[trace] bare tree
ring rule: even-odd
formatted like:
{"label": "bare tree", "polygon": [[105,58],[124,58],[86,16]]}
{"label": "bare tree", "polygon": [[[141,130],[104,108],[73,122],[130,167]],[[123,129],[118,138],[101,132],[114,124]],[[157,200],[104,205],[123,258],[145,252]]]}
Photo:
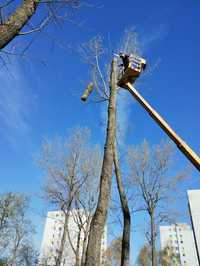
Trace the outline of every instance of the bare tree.
{"label": "bare tree", "polygon": [[0,250],[2,255],[5,250],[9,243],[9,228],[11,219],[16,216],[16,195],[15,195],[12,193],[8,193],[4,195],[1,195],[0,202]]}
{"label": "bare tree", "polygon": [[[70,21],[70,9],[72,9],[80,7],[81,3],[79,0],[22,0],[20,5],[17,0],[2,0],[0,6],[0,50],[6,46],[15,38],[19,36],[23,36],[37,32],[39,32],[46,26],[51,22],[58,24],[66,20]],[[31,20],[32,17],[38,13],[38,17],[36,21]],[[38,12],[40,7],[44,12]],[[25,27],[24,31],[21,30]]]}
{"label": "bare tree", "polygon": [[118,237],[114,239],[113,239],[108,248],[106,249],[105,254],[105,266],[119,266],[121,265],[121,261],[122,245],[122,237]]}
{"label": "bare tree", "polygon": [[113,159],[113,145],[115,140],[116,120],[116,95],[117,83],[116,85],[117,79],[116,73],[117,67],[117,61],[114,59],[112,62],[111,70],[110,85],[110,93],[108,109],[108,116],[107,131],[106,140],[104,148],[104,153],[103,162],[100,179],[100,189],[97,207],[94,215],[91,222],[89,237],[86,256],[86,266],[100,265],[100,259],[101,251],[99,247],[101,246],[101,241],[104,228],[106,221],[109,200],[110,196],[111,188],[112,173]]}
{"label": "bare tree", "polygon": [[[75,203],[76,212],[73,212],[73,221],[77,226],[77,241],[74,245],[72,240],[70,243],[76,257],[76,265],[79,266],[79,265],[84,266],[85,264],[86,251],[88,240],[90,224],[93,216],[97,201],[97,186],[98,188],[96,177],[99,173],[100,167],[100,160],[99,156],[95,158],[95,155],[99,155],[94,153],[92,154],[88,154],[88,159],[85,164],[83,171],[88,173],[90,172],[88,178],[81,188],[80,192],[76,194]],[[68,237],[70,240],[70,233],[68,233]]]}
{"label": "bare tree", "polygon": [[[87,241],[88,233],[88,227],[96,205],[96,201],[98,194],[98,190],[97,175],[98,177],[101,162],[99,150],[97,146],[91,148],[88,143],[89,139],[89,130],[86,128],[77,128],[72,133],[71,137],[67,140],[57,139],[53,142],[45,140],[42,146],[42,151],[38,161],[40,165],[46,173],[46,182],[44,188],[46,201],[55,206],[63,212],[64,216],[64,221],[62,237],[58,255],[56,258],[56,265],[60,265],[65,252],[65,244],[67,240],[71,243],[71,247],[75,254],[77,263],[76,265],[80,265],[81,260],[84,260]],[[68,222],[73,209],[78,210],[73,218],[77,224],[78,228],[77,237],[78,240],[76,245],[70,240],[70,236],[68,228]],[[80,246],[80,236],[84,238],[83,247]],[[80,248],[85,249],[81,253],[84,255],[80,258]]]}
{"label": "bare tree", "polygon": [[[156,260],[157,265],[164,266],[179,266],[180,264],[180,258],[178,254],[174,253],[174,252],[173,248],[169,245],[162,250],[157,252],[157,262]],[[140,249],[140,251],[137,260],[137,265],[140,266],[151,266],[151,246],[147,244]]]}
{"label": "bare tree", "polygon": [[180,256],[174,252],[173,248],[169,245],[164,248],[164,249],[159,252],[159,262],[161,266],[179,266],[180,264]]}
{"label": "bare tree", "polygon": [[97,197],[98,193],[97,192],[98,188],[96,176],[99,174],[100,168],[100,159],[99,154],[96,150],[91,153],[87,153],[87,155],[84,161],[84,165],[82,168],[83,173],[89,176],[82,185],[81,189],[76,193],[74,201],[75,211],[72,212],[72,216],[71,218],[76,226],[76,230],[73,230],[73,235],[69,227],[67,233],[68,239],[73,252],[76,258],[76,266],[84,266],[85,262],[86,250],[88,241],[89,231],[91,221],[97,201]]}
{"label": "bare tree", "polygon": [[8,193],[1,196],[0,201],[0,214],[1,226],[0,230],[1,248],[1,256],[6,258],[6,263],[10,266],[24,265],[20,263],[22,256],[22,251],[26,245],[34,251],[33,245],[31,243],[31,237],[34,232],[33,225],[32,227],[31,222],[28,218],[27,214],[29,199],[23,195],[12,193]]}
{"label": "bare tree", "polygon": [[[121,266],[128,266],[130,262],[130,246],[131,224],[131,215],[127,196],[125,192],[125,187],[122,180],[121,170],[118,153],[117,148],[117,141],[120,135],[120,122],[117,115],[116,122],[117,133],[115,137],[115,141],[113,145],[113,157],[114,161],[115,173],[117,184],[119,194],[120,198],[121,207],[123,215],[123,234],[122,239]],[[132,54],[137,55],[141,52],[139,52],[139,48],[137,34],[134,29],[135,28],[131,28],[126,30],[122,39],[120,50],[127,54]],[[118,67],[117,73],[118,79],[121,75],[121,73],[122,69]]]}
{"label": "bare tree", "polygon": [[17,261],[17,266],[36,266],[38,261],[38,253],[33,247],[33,246],[29,244],[31,243],[27,243],[27,244],[22,245],[21,249],[20,247],[18,262]]}
{"label": "bare tree", "polygon": [[137,265],[140,266],[150,266],[151,264],[151,249],[149,245],[144,245],[140,250],[137,260]]}
{"label": "bare tree", "polygon": [[[115,163],[115,170],[124,218],[124,226],[122,246],[122,256],[121,265],[129,265],[130,241],[130,215],[128,207],[128,202],[122,185],[120,169],[115,143],[116,139],[116,107],[117,83],[119,72],[117,57],[112,60],[111,67],[107,67],[107,72],[105,73],[99,59],[101,55],[105,53],[105,49],[102,48],[102,40],[98,37],[89,42],[89,45],[80,47],[85,60],[91,65],[92,80],[92,84],[95,88],[97,93],[100,98],[100,101],[108,100],[108,113],[106,141],[104,148],[104,156],[102,170],[100,178],[100,191],[97,208],[91,224],[87,253],[86,264],[87,266],[100,264],[100,251],[99,247],[104,226],[106,221],[108,205],[111,192],[111,182],[113,161]],[[136,50],[134,35],[134,31],[129,31],[129,34],[127,31],[123,43],[125,52],[132,51],[134,54]],[[91,91],[91,86],[88,86],[82,97],[85,101]],[[110,79],[108,79],[108,73],[110,73]],[[108,92],[108,86],[110,90]]]}
{"label": "bare tree", "polygon": [[150,233],[147,232],[146,236],[148,240],[151,247],[151,254],[152,266],[156,266],[157,261],[156,256],[156,242],[157,230],[156,226],[158,222],[166,221],[170,219],[170,213],[167,208],[167,204],[172,198],[175,194],[177,199],[177,193],[175,193],[176,189],[183,180],[186,174],[179,174],[175,176],[170,176],[169,171],[170,166],[170,162],[172,158],[172,146],[168,143],[161,144],[151,148],[146,140],[141,145],[135,148],[129,148],[128,155],[128,161],[130,168],[130,176],[132,180],[132,183],[135,188],[137,192],[138,197],[142,200],[143,204],[140,209],[146,210],[150,218]]}

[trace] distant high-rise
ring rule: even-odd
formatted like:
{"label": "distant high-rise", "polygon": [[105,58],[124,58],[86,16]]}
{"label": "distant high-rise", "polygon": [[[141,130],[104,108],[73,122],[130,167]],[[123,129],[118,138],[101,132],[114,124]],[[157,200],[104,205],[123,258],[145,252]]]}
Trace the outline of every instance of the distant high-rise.
{"label": "distant high-rise", "polygon": [[175,224],[168,226],[160,226],[161,249],[170,248],[173,252],[179,259],[179,263],[178,264],[173,261],[173,259],[169,262],[173,264],[171,265],[190,266],[199,266],[197,258],[194,240],[193,233],[189,225],[182,223],[177,223],[179,224]]}
{"label": "distant high-rise", "polygon": [[[61,240],[63,235],[64,223],[65,218],[64,217],[64,213],[61,211],[50,211],[47,215],[43,237],[42,242],[40,256],[39,260],[41,265],[55,266],[56,259],[58,256],[61,246]],[[77,248],[78,238],[80,239],[79,243],[80,243],[79,249],[80,261],[82,256],[84,245],[87,241],[84,240],[85,236],[85,231],[89,229],[85,227],[87,226],[86,220],[86,214],[84,210],[73,210],[69,212],[68,229],[61,262],[61,266],[70,266],[75,265],[76,257],[74,252]],[[101,250],[102,256],[101,258],[103,263],[103,256],[106,249],[106,243],[107,245],[106,236],[106,230],[105,228],[102,241]],[[84,229],[80,231],[79,227],[80,225],[80,219]]]}
{"label": "distant high-rise", "polygon": [[195,242],[197,253],[199,264],[200,266],[200,190],[188,190],[187,192],[188,194],[189,206],[191,221],[192,224],[195,241]]}

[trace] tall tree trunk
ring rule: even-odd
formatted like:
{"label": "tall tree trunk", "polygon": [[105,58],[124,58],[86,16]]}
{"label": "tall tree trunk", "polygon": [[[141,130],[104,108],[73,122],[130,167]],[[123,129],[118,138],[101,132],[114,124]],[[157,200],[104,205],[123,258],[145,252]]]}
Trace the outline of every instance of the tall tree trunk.
{"label": "tall tree trunk", "polygon": [[109,104],[108,107],[108,116],[107,129],[106,140],[104,148],[104,154],[102,167],[100,181],[100,189],[98,201],[96,210],[92,219],[90,228],[89,237],[86,255],[86,261],[85,266],[100,266],[101,244],[102,236],[106,222],[108,205],[111,191],[112,170],[113,160],[113,146],[115,139],[115,135],[116,127],[115,129],[116,106],[116,91],[117,87],[116,82],[116,68],[117,64],[116,59],[113,59],[111,67],[110,90]]}
{"label": "tall tree trunk", "polygon": [[156,266],[157,264],[156,253],[155,240],[156,242],[155,235],[155,223],[154,210],[151,210],[150,212],[151,228],[151,254],[152,266]]}
{"label": "tall tree trunk", "polygon": [[91,216],[90,214],[87,219],[85,231],[84,229],[84,237],[82,247],[82,253],[81,262],[81,266],[84,266],[85,264],[86,258],[87,242],[88,244],[89,231],[92,217]]}
{"label": "tall tree trunk", "polygon": [[35,12],[39,3],[39,0],[38,1],[34,0],[23,0],[22,4],[18,7],[4,23],[0,25],[0,49],[4,48],[4,47],[18,35],[20,31],[33,15]]}
{"label": "tall tree trunk", "polygon": [[69,216],[69,210],[65,213],[64,211],[65,218],[62,237],[61,240],[61,242],[57,258],[56,259],[56,265],[54,266],[60,266],[61,264],[64,252],[65,245],[66,241],[68,226]]}
{"label": "tall tree trunk", "polygon": [[130,234],[131,218],[127,200],[122,181],[120,167],[117,150],[116,143],[115,141],[113,149],[114,159],[115,171],[118,189],[120,197],[121,204],[123,215],[124,222],[123,227],[122,247],[121,260],[121,266],[129,266],[130,262]]}
{"label": "tall tree trunk", "polygon": [[80,249],[81,235],[81,230],[80,228],[78,234],[77,238],[76,253],[76,262],[75,266],[80,266]]}

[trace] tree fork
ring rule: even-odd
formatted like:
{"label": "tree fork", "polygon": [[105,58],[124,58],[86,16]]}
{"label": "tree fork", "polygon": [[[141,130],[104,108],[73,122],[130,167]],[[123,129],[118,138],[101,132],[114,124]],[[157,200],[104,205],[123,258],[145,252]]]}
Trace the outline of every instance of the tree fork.
{"label": "tree fork", "polygon": [[111,190],[112,170],[113,162],[113,146],[115,139],[115,135],[116,129],[115,125],[116,111],[116,104],[117,76],[116,74],[117,60],[113,59],[111,66],[110,87],[110,93],[108,109],[108,117],[107,128],[106,141],[104,147],[104,154],[102,167],[100,179],[100,189],[97,207],[91,222],[89,237],[86,255],[86,261],[85,266],[100,266],[101,246],[101,242],[107,216],[107,212],[108,206]]}

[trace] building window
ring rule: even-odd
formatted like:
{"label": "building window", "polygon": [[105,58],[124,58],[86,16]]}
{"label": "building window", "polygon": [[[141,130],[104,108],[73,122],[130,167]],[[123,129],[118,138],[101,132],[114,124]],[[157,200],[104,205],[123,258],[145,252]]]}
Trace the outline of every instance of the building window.
{"label": "building window", "polygon": [[185,254],[182,255],[185,256]]}

